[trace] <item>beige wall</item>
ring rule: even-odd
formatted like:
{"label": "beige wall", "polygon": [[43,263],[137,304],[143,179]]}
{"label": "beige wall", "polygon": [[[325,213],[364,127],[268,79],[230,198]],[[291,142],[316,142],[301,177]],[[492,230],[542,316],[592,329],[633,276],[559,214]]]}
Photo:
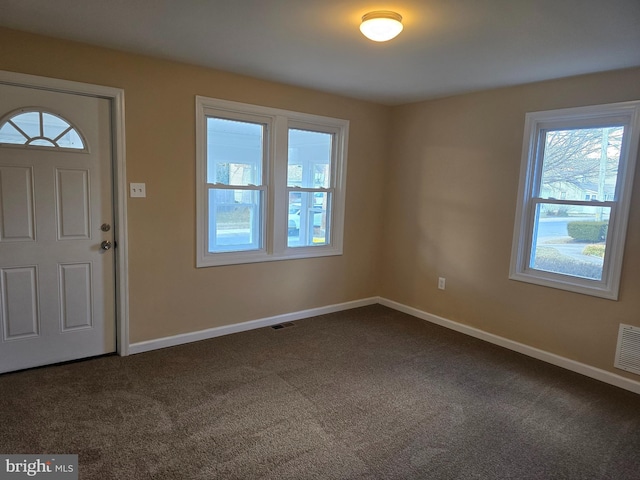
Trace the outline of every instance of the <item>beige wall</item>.
{"label": "beige wall", "polygon": [[[640,325],[640,177],[636,174],[619,301],[611,301],[508,280],[508,276],[525,113],[531,111],[640,99],[640,68],[482,92],[393,108],[202,68],[0,29],[0,69],[123,88],[126,96],[127,181],[147,182],[147,199],[129,199],[131,341],[135,342],[379,295],[401,303],[603,369],[636,378],[612,367],[619,322]],[[347,119],[351,120],[344,256],[200,269],[195,268],[194,98],[196,94]],[[447,277],[447,290],[437,290],[437,276]]]}
{"label": "beige wall", "polygon": [[[387,171],[384,257],[381,295],[404,304],[578,361],[623,375],[613,364],[619,323],[640,325],[640,171],[636,174],[624,260],[619,301],[612,301],[514,281],[508,279],[525,116],[525,112],[640,99],[640,69],[627,70],[501,89],[396,107],[392,110],[391,151]],[[446,291],[437,290],[437,276],[447,277]]]}
{"label": "beige wall", "polygon": [[[146,182],[147,199],[128,199],[130,301],[130,335],[133,342],[188,332],[374,296],[378,291],[382,172],[388,146],[389,109],[379,105],[202,68],[107,50],[0,28],[0,69],[115,87],[125,89],[127,181]],[[195,94],[280,108],[350,120],[344,256],[195,269]]]}

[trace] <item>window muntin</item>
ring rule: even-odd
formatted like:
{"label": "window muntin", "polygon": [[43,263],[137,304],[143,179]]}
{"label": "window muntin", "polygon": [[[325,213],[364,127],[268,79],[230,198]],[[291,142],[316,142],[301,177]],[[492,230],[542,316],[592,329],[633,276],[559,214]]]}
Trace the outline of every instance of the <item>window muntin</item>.
{"label": "window muntin", "polygon": [[632,183],[638,146],[640,114],[640,102],[625,103],[527,114],[518,204],[513,246],[510,278],[592,295],[615,299],[617,295]]}
{"label": "window muntin", "polygon": [[5,120],[0,123],[0,144],[47,147],[87,151],[86,145],[81,136],[79,131],[67,121],[58,115],[40,110],[26,110],[22,109],[17,112],[10,114]]}
{"label": "window muntin", "polygon": [[200,267],[335,255],[342,254],[344,219],[348,122],[344,120],[196,96],[197,246],[196,266]]}

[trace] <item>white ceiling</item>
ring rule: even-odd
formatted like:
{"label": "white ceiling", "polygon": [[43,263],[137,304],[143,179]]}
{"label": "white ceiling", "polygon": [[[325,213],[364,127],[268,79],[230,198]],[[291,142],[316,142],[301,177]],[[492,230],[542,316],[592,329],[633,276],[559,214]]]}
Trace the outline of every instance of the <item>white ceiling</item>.
{"label": "white ceiling", "polygon": [[[0,0],[0,25],[12,28],[185,62],[392,105],[484,89],[640,65],[640,0],[402,0],[386,2],[358,0]],[[387,43],[374,43],[363,37],[357,28],[362,14],[379,9],[395,10],[404,17],[405,30],[395,39]]]}

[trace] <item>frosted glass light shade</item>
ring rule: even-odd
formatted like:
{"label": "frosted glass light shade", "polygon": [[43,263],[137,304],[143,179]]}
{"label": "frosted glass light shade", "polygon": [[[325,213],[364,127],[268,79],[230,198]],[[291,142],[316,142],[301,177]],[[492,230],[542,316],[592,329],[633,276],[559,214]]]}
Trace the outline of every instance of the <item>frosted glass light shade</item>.
{"label": "frosted glass light shade", "polygon": [[377,42],[384,42],[395,38],[403,29],[402,20],[402,16],[394,12],[388,11],[378,11],[365,14],[362,18],[362,22],[360,26],[361,32],[368,38]]}

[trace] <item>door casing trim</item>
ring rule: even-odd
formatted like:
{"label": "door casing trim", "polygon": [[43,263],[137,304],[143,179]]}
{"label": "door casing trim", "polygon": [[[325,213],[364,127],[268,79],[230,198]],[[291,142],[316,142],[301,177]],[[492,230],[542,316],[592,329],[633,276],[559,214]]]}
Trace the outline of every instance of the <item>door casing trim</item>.
{"label": "door casing trim", "polygon": [[0,84],[19,86],[51,91],[96,97],[109,100],[111,106],[112,124],[112,163],[114,183],[114,218],[117,246],[115,250],[116,256],[115,268],[116,328],[116,343],[117,353],[122,356],[129,355],[129,302],[128,279],[128,245],[127,222],[126,156],[125,143],[125,101],[123,89],[39,76],[0,70]]}

